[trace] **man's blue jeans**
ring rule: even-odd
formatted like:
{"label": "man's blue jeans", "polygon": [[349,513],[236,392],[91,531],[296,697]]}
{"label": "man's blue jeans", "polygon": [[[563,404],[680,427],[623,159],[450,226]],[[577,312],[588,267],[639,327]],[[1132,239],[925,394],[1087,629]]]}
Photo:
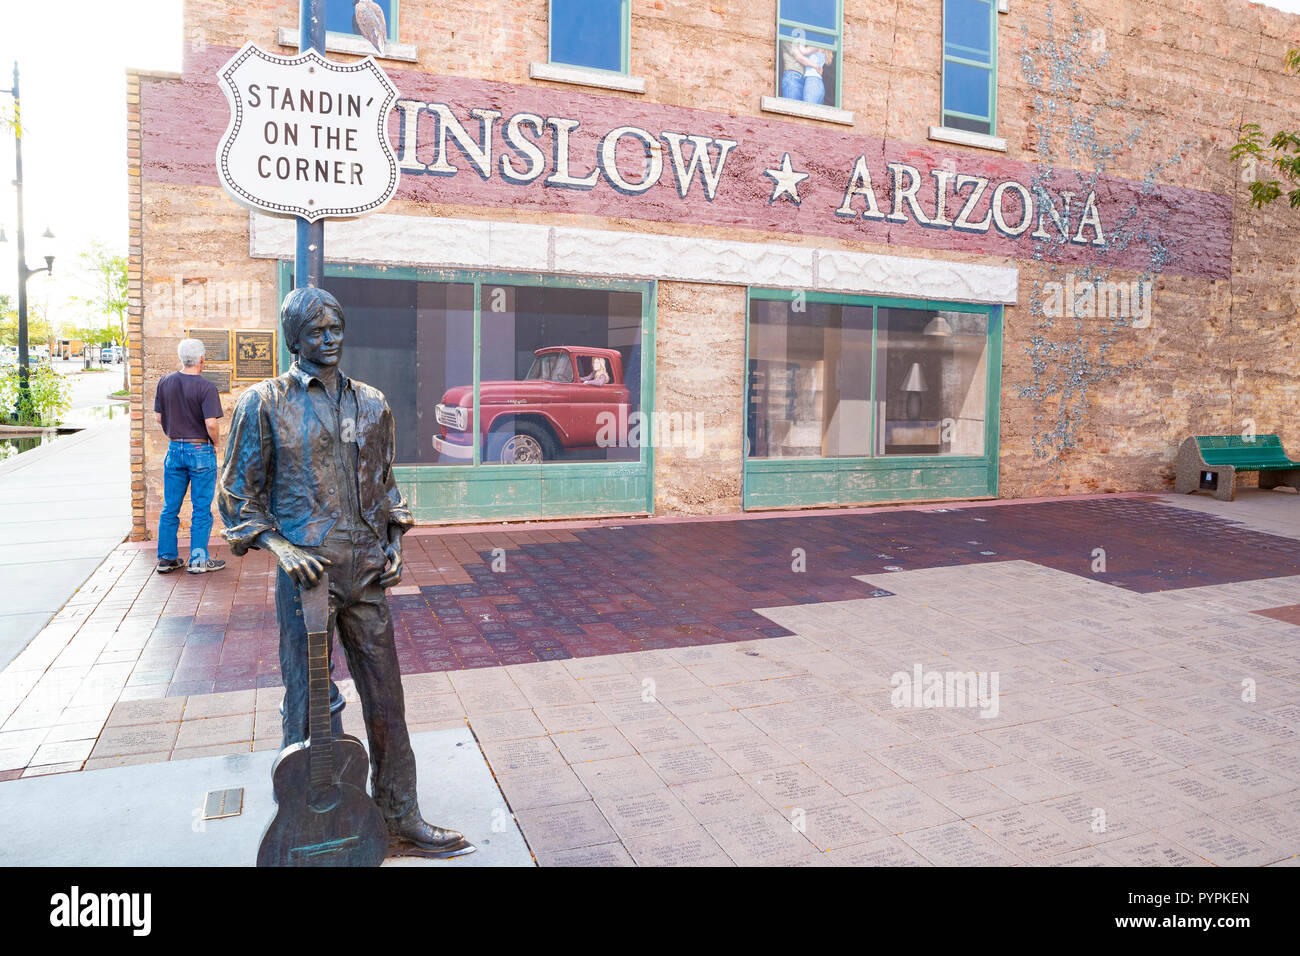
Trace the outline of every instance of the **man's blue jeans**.
{"label": "man's blue jeans", "polygon": [[211,508],[215,490],[217,471],[215,450],[212,445],[171,441],[164,462],[164,505],[159,521],[157,555],[159,560],[175,560],[178,555],[179,512],[188,487],[192,508],[192,523],[190,535],[190,563],[209,560],[208,546],[213,522]]}

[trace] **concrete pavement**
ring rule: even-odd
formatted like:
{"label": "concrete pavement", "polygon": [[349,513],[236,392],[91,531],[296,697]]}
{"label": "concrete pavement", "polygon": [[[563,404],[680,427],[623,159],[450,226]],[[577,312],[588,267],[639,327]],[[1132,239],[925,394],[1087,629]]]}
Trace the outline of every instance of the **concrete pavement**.
{"label": "concrete pavement", "polygon": [[[269,782],[276,750],[118,767],[88,774],[45,776],[16,781],[0,790],[0,866],[252,866],[263,832],[276,811]],[[421,771],[418,782],[420,806],[427,819],[438,822],[455,821],[478,850],[471,855],[445,860],[393,856],[384,866],[480,867],[485,866],[533,866],[533,859],[469,730],[464,727],[412,735],[412,745]],[[244,788],[242,811],[231,817],[203,820],[202,808],[207,791]]]}
{"label": "concrete pavement", "polygon": [[0,668],[7,664],[37,635],[130,531],[129,454],[127,419],[121,416],[0,463]]}
{"label": "concrete pavement", "polygon": [[1251,487],[1237,489],[1234,502],[1221,501],[1206,493],[1182,494],[1164,494],[1158,497],[1164,502],[1179,509],[1194,511],[1232,521],[1252,530],[1300,539],[1300,495],[1288,488],[1267,490]]}

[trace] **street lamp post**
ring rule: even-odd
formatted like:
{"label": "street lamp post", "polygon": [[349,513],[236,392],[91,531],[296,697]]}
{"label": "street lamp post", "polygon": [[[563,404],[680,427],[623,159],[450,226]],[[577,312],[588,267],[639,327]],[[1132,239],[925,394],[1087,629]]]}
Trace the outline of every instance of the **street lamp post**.
{"label": "street lamp post", "polygon": [[[13,72],[13,88],[7,92],[13,97],[14,105],[15,166],[16,172],[14,183],[16,190],[16,234],[18,269],[18,323],[19,409],[25,407],[29,394],[29,367],[27,281],[33,275],[46,272],[52,275],[54,255],[44,255],[46,266],[34,269],[27,267],[23,203],[23,175],[19,65],[15,60]],[[48,227],[42,237],[46,241],[54,238]]]}

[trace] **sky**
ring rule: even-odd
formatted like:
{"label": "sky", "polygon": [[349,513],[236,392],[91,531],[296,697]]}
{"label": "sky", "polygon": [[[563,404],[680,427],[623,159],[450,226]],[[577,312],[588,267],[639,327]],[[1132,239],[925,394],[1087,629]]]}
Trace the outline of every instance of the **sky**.
{"label": "sky", "polygon": [[[125,72],[128,66],[180,71],[182,49],[182,0],[0,0],[0,110],[10,115],[13,60],[19,61],[23,112],[24,204],[29,266],[44,264],[39,237],[48,226],[55,235],[55,279],[35,275],[28,283],[29,299],[56,319],[81,324],[78,306],[67,303],[70,296],[92,296],[95,290],[77,258],[96,238],[125,255],[127,241]],[[0,225],[9,241],[0,245],[0,294],[17,294],[13,134],[5,127],[0,130]]]}
{"label": "sky", "polygon": [[[29,281],[30,298],[58,321],[78,322],[78,307],[68,297],[93,295],[94,288],[76,258],[96,239],[126,254],[125,71],[128,67],[179,71],[183,49],[182,0],[0,0],[0,88],[9,89],[13,60],[19,59],[24,113],[25,214],[29,264],[40,264],[43,251],[38,238],[47,226],[55,233],[55,279],[38,276]],[[0,245],[0,293],[13,295],[17,289],[12,135],[0,135],[0,226],[10,241]],[[1300,0],[1268,0],[1266,5],[1300,14]],[[0,108],[8,112],[9,98],[0,91]]]}

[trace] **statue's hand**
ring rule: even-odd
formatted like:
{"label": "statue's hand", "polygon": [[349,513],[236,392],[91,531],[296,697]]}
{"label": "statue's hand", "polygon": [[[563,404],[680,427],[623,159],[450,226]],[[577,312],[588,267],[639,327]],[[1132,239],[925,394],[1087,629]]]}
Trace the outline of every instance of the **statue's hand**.
{"label": "statue's hand", "polygon": [[396,542],[391,542],[384,546],[384,553],[387,559],[385,569],[379,580],[380,585],[385,589],[394,586],[400,582],[403,569],[403,562],[400,538]]}
{"label": "statue's hand", "polygon": [[324,567],[330,564],[329,560],[312,555],[307,551],[286,541],[274,543],[271,548],[280,566],[300,588],[313,588],[319,583]]}

